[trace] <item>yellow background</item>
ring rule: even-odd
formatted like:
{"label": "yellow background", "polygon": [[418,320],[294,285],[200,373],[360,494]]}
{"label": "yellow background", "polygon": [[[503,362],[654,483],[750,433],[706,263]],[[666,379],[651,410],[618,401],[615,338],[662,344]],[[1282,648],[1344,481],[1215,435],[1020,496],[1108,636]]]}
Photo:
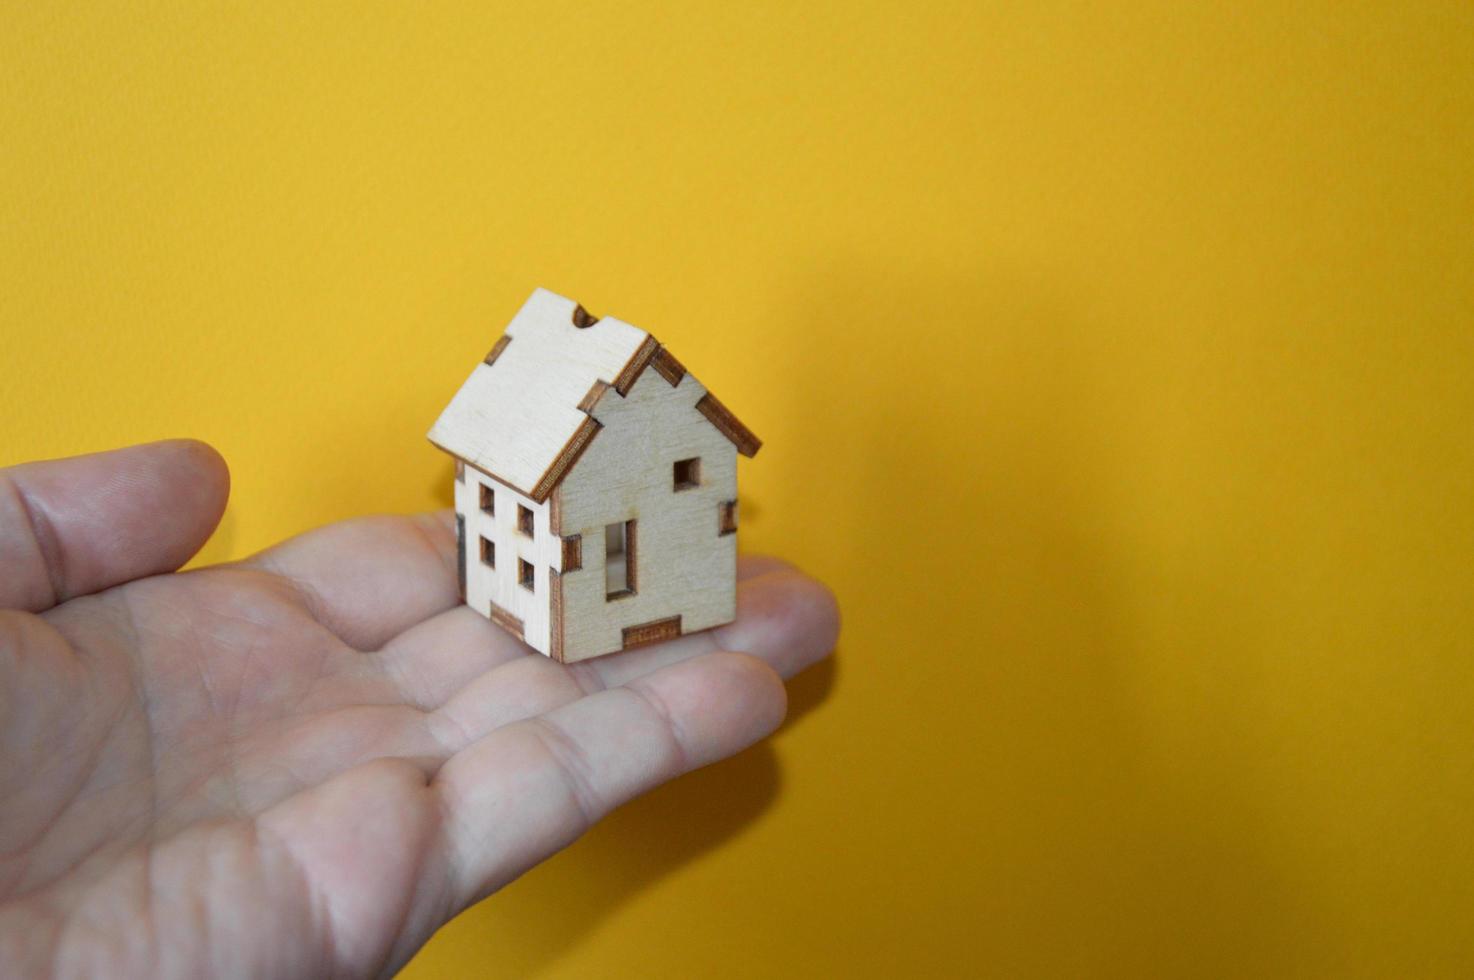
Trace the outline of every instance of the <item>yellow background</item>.
{"label": "yellow background", "polygon": [[504,971],[545,977],[1003,975],[1467,975],[1474,970],[1474,444],[1474,14],[1467,3],[1147,4],[265,4],[11,4],[0,15],[0,463],[189,433],[212,441],[233,463],[234,500],[206,559],[240,555],[300,529],[360,512],[430,508],[447,500],[449,465],[423,438],[434,416],[536,284],[651,329],[768,442],[743,470],[743,548],[788,554],[835,585],[847,617],[838,662],[794,685],[794,721],[771,743],[630,805],[575,847],[450,925],[409,968],[411,977]]}

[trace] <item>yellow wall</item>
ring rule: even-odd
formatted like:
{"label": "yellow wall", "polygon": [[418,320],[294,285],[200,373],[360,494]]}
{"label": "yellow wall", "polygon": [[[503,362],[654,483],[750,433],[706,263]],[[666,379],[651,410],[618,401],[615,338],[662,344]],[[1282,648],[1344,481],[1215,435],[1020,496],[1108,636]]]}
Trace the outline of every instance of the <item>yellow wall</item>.
{"label": "yellow wall", "polygon": [[1282,10],[1184,4],[617,4],[15,4],[0,14],[0,464],[185,433],[212,440],[234,464],[235,498],[207,558],[239,555],[304,527],[363,511],[424,508],[446,500],[449,466],[423,439],[429,422],[535,284],[651,328],[768,441],[743,472],[743,548],[783,551],[834,582],[847,615],[838,665],[796,684],[796,720],[770,744],[631,805],[573,849],[450,926],[409,969],[414,978],[495,968],[546,977],[999,975],[1469,975],[1474,958],[1474,18],[1467,3],[1305,3]]}

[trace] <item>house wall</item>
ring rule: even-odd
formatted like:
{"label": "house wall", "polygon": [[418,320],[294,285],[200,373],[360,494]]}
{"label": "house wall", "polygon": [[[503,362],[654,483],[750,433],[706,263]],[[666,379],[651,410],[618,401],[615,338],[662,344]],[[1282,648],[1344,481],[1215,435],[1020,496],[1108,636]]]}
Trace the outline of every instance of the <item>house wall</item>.
{"label": "house wall", "polygon": [[[581,569],[561,573],[562,660],[570,662],[622,649],[623,629],[679,615],[683,632],[688,633],[729,622],[735,617],[736,534],[719,534],[721,503],[736,500],[736,449],[694,407],[706,389],[688,373],[674,388],[658,370],[645,370],[623,399],[611,389],[596,404],[592,413],[602,427],[552,498],[561,535],[581,534]],[[609,601],[605,591],[605,525],[636,519],[635,594]],[[700,457],[700,485],[677,492],[673,487],[674,461]]]}
{"label": "house wall", "polygon": [[[546,654],[551,652],[550,618],[552,577],[549,570],[557,567],[560,544],[550,531],[548,503],[540,504],[467,465],[454,483],[455,511],[464,520],[466,603],[490,618],[492,603],[523,622],[525,642]],[[520,532],[517,525],[518,504],[533,512],[534,535],[530,538]],[[527,560],[534,567],[533,587],[531,591],[519,585],[517,559]],[[486,566],[480,559],[480,541],[483,536],[495,545],[495,567]],[[495,515],[484,514],[480,506],[480,487],[489,486],[494,497]]]}

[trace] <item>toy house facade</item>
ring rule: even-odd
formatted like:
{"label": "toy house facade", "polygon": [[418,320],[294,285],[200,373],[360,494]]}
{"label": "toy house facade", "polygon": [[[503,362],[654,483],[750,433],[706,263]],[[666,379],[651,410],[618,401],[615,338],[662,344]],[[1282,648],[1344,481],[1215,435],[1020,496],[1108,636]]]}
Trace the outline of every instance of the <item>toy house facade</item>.
{"label": "toy house facade", "polygon": [[569,663],[721,625],[735,618],[737,499],[736,456],[756,454],[760,441],[647,332],[614,318],[593,318],[574,302],[541,289],[534,293],[434,424],[429,440],[457,459],[454,493],[461,592],[467,604],[555,660]]}

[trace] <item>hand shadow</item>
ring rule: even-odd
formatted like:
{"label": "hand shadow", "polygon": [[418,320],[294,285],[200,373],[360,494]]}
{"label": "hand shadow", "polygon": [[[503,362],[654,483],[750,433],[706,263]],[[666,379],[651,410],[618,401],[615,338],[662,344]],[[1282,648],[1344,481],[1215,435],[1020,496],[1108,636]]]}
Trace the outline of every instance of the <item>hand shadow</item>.
{"label": "hand shadow", "polygon": [[[737,837],[776,801],[782,788],[782,768],[772,743],[765,741],[735,757],[682,777],[628,804],[608,816],[577,843],[445,926],[418,961],[434,973],[438,949],[454,950],[456,963],[495,963],[499,973],[518,977],[536,974],[582,943],[588,934],[630,900],[678,868]],[[828,697],[838,680],[837,653],[788,682],[789,708],[780,735]],[[452,507],[454,468],[448,459],[437,468],[433,492],[437,505]],[[743,516],[749,524],[758,517],[758,504],[743,497]]]}
{"label": "hand shadow", "polygon": [[[587,935],[625,903],[679,867],[737,837],[775,802],[782,788],[782,768],[772,743],[765,741],[735,757],[680,778],[624,806],[606,818],[577,843],[447,925],[428,948],[432,962],[437,949],[455,949],[457,963],[495,963],[499,973],[511,976],[535,975],[581,943]],[[838,674],[833,657],[789,681],[789,714],[782,730],[786,730],[829,695]]]}

